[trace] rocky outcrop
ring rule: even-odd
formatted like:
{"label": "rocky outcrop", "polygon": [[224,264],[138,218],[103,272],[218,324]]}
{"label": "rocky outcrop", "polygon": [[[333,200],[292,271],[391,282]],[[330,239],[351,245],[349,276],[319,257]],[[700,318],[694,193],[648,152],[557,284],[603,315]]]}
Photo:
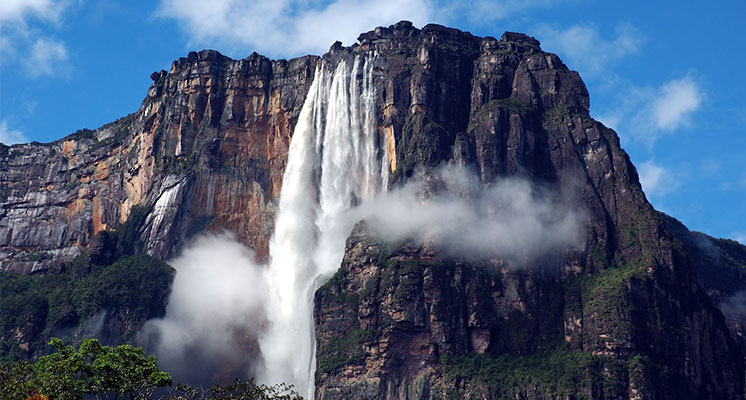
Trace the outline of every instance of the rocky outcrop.
{"label": "rocky outcrop", "polygon": [[[534,38],[508,32],[499,39],[481,37],[431,24],[419,31],[406,22],[360,35],[360,45],[342,51],[354,52],[373,50],[385,61],[379,77],[380,128],[386,144],[395,150],[395,182],[405,181],[415,170],[426,171],[444,163],[457,163],[473,170],[486,187],[507,176],[523,176],[563,197],[571,187],[572,199],[586,210],[589,217],[582,250],[559,253],[555,259],[518,266],[500,258],[478,262],[443,256],[423,242],[392,243],[361,233],[350,237],[340,273],[316,295],[317,391],[318,398],[423,399],[456,396],[470,398],[564,398],[583,395],[593,398],[741,398],[743,391],[744,360],[720,313],[698,280],[689,249],[645,199],[637,174],[615,133],[589,116],[589,98],[582,80],[553,54],[543,52]],[[551,372],[541,368],[559,363],[560,367]]]}
{"label": "rocky outcrop", "polygon": [[93,131],[84,129],[61,140],[47,144],[35,143],[0,147],[0,264],[2,269],[29,273],[73,257],[90,244],[94,235],[103,230],[112,230],[126,220],[134,205],[147,207],[150,212],[141,236],[151,255],[165,259],[173,255],[191,235],[197,232],[228,229],[257,251],[258,258],[265,258],[290,137],[311,80],[318,57],[309,56],[288,61],[273,61],[255,54],[241,60],[232,60],[214,51],[205,50],[174,62],[170,70],[152,74],[154,81],[138,112]]}
{"label": "rocky outcrop", "polygon": [[726,323],[731,331],[732,336],[739,346],[744,354],[746,354],[746,289],[746,247],[735,241],[726,239],[717,239],[699,232],[691,232],[680,222],[669,216],[664,216],[667,228],[681,241],[686,245],[688,255],[692,265],[695,277],[698,283],[723,313]]}

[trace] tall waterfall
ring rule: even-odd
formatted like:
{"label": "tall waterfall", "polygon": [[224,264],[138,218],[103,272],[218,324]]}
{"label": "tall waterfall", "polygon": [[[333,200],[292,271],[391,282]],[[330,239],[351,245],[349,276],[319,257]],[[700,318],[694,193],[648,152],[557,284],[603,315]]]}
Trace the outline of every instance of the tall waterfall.
{"label": "tall waterfall", "polygon": [[323,61],[315,70],[315,77],[303,106],[290,144],[274,234],[270,243],[270,265],[267,275],[272,298],[268,307],[270,327],[260,340],[265,367],[264,383],[292,383],[308,400],[314,397],[315,345],[313,318],[313,293],[339,268],[344,252],[345,241],[355,221],[346,218],[346,212],[387,187],[389,167],[386,146],[379,146],[376,118],[376,94],[373,80],[374,56],[369,54],[355,57],[353,64],[340,60],[332,72]]}

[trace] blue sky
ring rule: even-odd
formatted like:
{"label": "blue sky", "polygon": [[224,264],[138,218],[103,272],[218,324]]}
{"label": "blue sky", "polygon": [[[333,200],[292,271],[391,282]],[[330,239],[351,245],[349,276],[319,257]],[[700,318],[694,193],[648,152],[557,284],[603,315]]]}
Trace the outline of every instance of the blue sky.
{"label": "blue sky", "polygon": [[449,0],[212,0],[104,1],[78,0],[3,0],[0,4],[0,142],[52,141],[82,128],[95,128],[137,110],[150,84],[150,72],[169,68],[171,62],[193,50],[211,47],[237,59],[256,51],[276,59],[324,52],[336,39],[350,45],[359,33],[406,18],[420,27],[429,22],[443,23],[479,35],[499,36],[506,30],[524,32],[540,39],[543,49],[559,54],[568,66],[580,72],[591,94],[591,114],[616,130],[639,171],[647,197],[659,209],[682,220],[691,229],[746,242],[746,14],[746,2],[739,0],[706,2],[652,1],[605,2],[585,0],[514,0],[461,2]]}

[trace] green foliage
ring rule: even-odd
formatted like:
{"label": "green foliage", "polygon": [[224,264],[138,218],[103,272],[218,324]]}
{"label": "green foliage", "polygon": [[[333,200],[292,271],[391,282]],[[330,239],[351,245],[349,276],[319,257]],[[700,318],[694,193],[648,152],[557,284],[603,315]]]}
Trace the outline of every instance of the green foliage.
{"label": "green foliage", "polygon": [[20,399],[38,393],[56,400],[75,400],[82,399],[87,395],[95,395],[97,399],[114,399],[123,396],[131,400],[149,398],[157,388],[172,385],[171,375],[159,369],[154,356],[146,356],[141,348],[125,345],[115,347],[103,346],[95,339],[86,339],[78,349],[63,343],[61,339],[53,338],[48,343],[56,348],[56,352],[39,358],[34,364],[23,362],[4,366],[0,373],[0,382],[5,389],[1,393],[4,399],[16,398]]}
{"label": "green foliage", "polygon": [[71,262],[42,276],[30,276],[7,272],[0,272],[0,330],[5,338],[16,337],[15,332],[21,332],[28,345],[28,351],[21,348],[19,343],[15,343],[7,339],[0,348],[0,360],[15,360],[32,356],[35,350],[43,349],[48,337],[62,330],[68,330],[105,310],[112,314],[126,315],[127,322],[132,324],[126,335],[134,333],[144,321],[157,315],[164,306],[174,271],[169,265],[145,255],[137,255],[123,258],[108,266],[96,266],[91,264],[86,256],[80,256]]}
{"label": "green foliage", "polygon": [[[10,361],[33,357],[42,353],[49,338],[54,335],[74,340],[78,337],[88,337],[100,334],[105,317],[117,319],[117,326],[107,332],[120,337],[109,337],[114,341],[127,340],[149,318],[161,316],[164,312],[170,286],[175,272],[171,267],[161,261],[140,253],[144,247],[139,238],[139,233],[150,210],[146,207],[136,206],[131,209],[128,220],[119,226],[115,232],[100,232],[97,240],[102,244],[100,254],[82,255],[69,262],[50,269],[43,274],[30,276],[0,271],[0,339],[0,360]],[[48,259],[48,252],[31,253],[28,258],[36,260]]]}
{"label": "green foliage", "polygon": [[254,380],[236,380],[228,386],[213,386],[208,390],[174,383],[170,374],[160,369],[154,356],[145,354],[142,348],[126,344],[114,347],[100,345],[97,339],[86,339],[77,349],[56,338],[52,338],[49,343],[57,349],[54,353],[41,357],[34,363],[23,361],[0,365],[0,400],[17,400],[35,396],[40,400],[80,400],[94,396],[97,400],[120,399],[140,400],[160,398],[173,399],[232,400],[303,400],[290,386],[283,384],[270,386],[256,384]]}
{"label": "green foliage", "polygon": [[331,373],[346,365],[364,362],[365,354],[362,347],[363,343],[371,339],[371,332],[361,329],[353,329],[341,338],[334,338],[327,343],[321,346],[317,363],[318,367],[317,373]]}
{"label": "green foliage", "polygon": [[652,371],[654,367],[650,359],[644,355],[639,353],[629,359],[628,366],[630,381],[632,383],[638,388],[651,388],[654,384],[652,375]]}
{"label": "green foliage", "polygon": [[630,316],[626,314],[635,310],[629,299],[629,288],[632,280],[641,281],[647,279],[646,268],[654,263],[653,258],[641,257],[626,263],[620,262],[619,265],[600,271],[592,276],[582,279],[584,306],[584,314],[592,316],[594,322],[610,329],[609,334],[613,337],[628,337],[632,329]]}
{"label": "green foliage", "polygon": [[436,166],[445,151],[449,151],[452,144],[452,134],[436,120],[425,114],[419,114],[407,113],[405,121],[397,147],[397,167],[394,173],[394,179],[398,180],[410,176],[416,168],[431,168]]}
{"label": "green foliage", "polygon": [[726,277],[743,282],[746,281],[746,246],[743,245],[736,241],[727,239],[719,239],[713,238],[701,233],[693,232],[692,235],[698,235],[710,241],[716,247],[718,256],[716,259],[711,258],[703,260],[707,263],[708,268],[716,268],[721,271],[720,274]]}
{"label": "green foliage", "polygon": [[5,400],[11,400],[24,399],[35,394],[35,390],[30,381],[33,376],[33,364],[27,361],[22,361],[13,363],[0,364],[0,399]]}
{"label": "green foliage", "polygon": [[[365,358],[362,346],[364,342],[370,339],[371,335],[369,331],[358,329],[352,329],[343,337],[337,337],[322,345],[318,351],[316,378],[320,377],[322,373],[331,373],[346,365],[363,362]],[[360,302],[360,296],[356,293],[351,293],[346,289],[347,273],[344,268],[340,268],[335,274],[319,291],[324,296],[326,300],[347,305],[356,315]]]}
{"label": "green foliage", "polygon": [[157,167],[159,172],[167,174],[186,174],[191,170],[192,170],[198,159],[198,153],[191,153],[186,155],[171,157],[170,156],[159,159]]}
{"label": "green foliage", "polygon": [[253,379],[242,381],[236,378],[232,384],[227,386],[214,386],[210,388],[210,396],[205,400],[302,400],[302,397],[292,389],[292,386],[281,384],[272,386],[264,385],[257,385]]}
{"label": "green foliage", "polygon": [[425,269],[429,267],[434,267],[439,265],[431,261],[416,258],[414,259],[404,260],[393,258],[385,259],[381,258],[382,262],[380,266],[383,272],[381,280],[381,288],[395,287],[394,297],[396,301],[400,302],[410,300],[416,298],[421,293],[421,286],[422,274]]}
{"label": "green foliage", "polygon": [[[330,279],[330,280],[323,285],[320,291],[327,293],[329,293],[335,297],[337,301],[348,304],[356,310],[359,304],[360,299],[358,293],[352,293],[346,289],[347,276],[347,272],[344,268],[340,268]],[[333,287],[334,289],[330,292]]]}
{"label": "green foliage", "polygon": [[95,130],[93,130],[86,128],[82,128],[84,129],[79,129],[74,132],[66,137],[65,139],[76,139],[83,138],[88,136],[92,136],[95,134]]}
{"label": "green foliage", "polygon": [[550,109],[549,111],[543,114],[543,121],[546,127],[551,127],[556,126],[562,122],[563,122],[564,118],[569,115],[569,107],[565,104],[559,104]]}
{"label": "green foliage", "polygon": [[172,280],[174,272],[169,265],[145,255],[137,255],[123,258],[108,267],[95,270],[79,282],[72,291],[73,303],[84,315],[90,315],[102,309],[125,309],[134,320],[144,320],[151,317],[150,313],[153,306],[163,300]]}
{"label": "green foliage", "polygon": [[491,100],[482,106],[477,112],[477,116],[485,115],[499,109],[502,109],[524,115],[533,108],[528,104],[518,99],[510,97],[510,98],[495,99]]}
{"label": "green foliage", "polygon": [[36,252],[30,253],[21,258],[21,261],[32,262],[43,261],[51,259],[54,257],[51,253],[41,251],[43,252]]}
{"label": "green foliage", "polygon": [[592,392],[596,395],[599,391],[606,394],[617,393],[619,385],[626,373],[626,367],[623,362],[592,355],[588,352],[572,351],[565,346],[560,346],[538,354],[524,356],[503,355],[496,357],[485,354],[474,354],[459,356],[443,356],[440,361],[444,368],[446,378],[454,382],[465,380],[471,382],[473,386],[489,388],[491,393],[498,399],[509,399],[522,398],[521,392],[549,393],[555,398],[583,398]]}

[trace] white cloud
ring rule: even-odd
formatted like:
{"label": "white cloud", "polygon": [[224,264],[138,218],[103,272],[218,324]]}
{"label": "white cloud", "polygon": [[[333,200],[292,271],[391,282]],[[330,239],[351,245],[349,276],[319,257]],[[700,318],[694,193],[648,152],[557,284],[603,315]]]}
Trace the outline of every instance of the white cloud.
{"label": "white cloud", "polygon": [[17,63],[24,67],[23,72],[33,77],[52,75],[65,70],[68,53],[65,44],[60,40],[52,37],[43,31],[61,24],[62,14],[68,6],[68,0],[6,0],[0,3],[0,22],[3,28],[0,32],[0,57],[7,63]]}
{"label": "white cloud", "polygon": [[684,78],[667,82],[657,90],[657,97],[652,104],[652,120],[658,130],[665,131],[673,131],[683,124],[687,123],[689,115],[698,109],[701,101],[701,91],[693,80],[689,76]]}
{"label": "white cloud", "polygon": [[6,23],[10,22],[21,23],[25,23],[30,18],[37,18],[53,22],[57,21],[61,13],[66,6],[66,2],[50,0],[3,0],[0,4],[0,21]]}
{"label": "white cloud", "polygon": [[640,181],[644,191],[649,196],[662,196],[674,190],[677,186],[676,181],[668,170],[652,161],[648,161],[640,164],[638,169]]}
{"label": "white cloud", "polygon": [[29,57],[23,61],[29,74],[34,77],[46,75],[55,75],[59,70],[59,66],[69,59],[66,47],[63,42],[48,38],[42,38],[36,40],[32,46]]}
{"label": "white cloud", "polygon": [[642,87],[629,85],[625,88],[616,88],[619,93],[618,104],[615,109],[602,112],[597,118],[606,125],[620,132],[623,137],[637,140],[651,147],[661,136],[673,133],[682,128],[690,125],[692,116],[698,109],[705,95],[700,86],[690,74],[681,78],[669,80],[658,87]]}
{"label": "white cloud", "polygon": [[409,19],[418,24],[428,23],[432,13],[427,0],[383,0],[376,2],[357,0],[337,0],[326,4],[318,1],[286,0],[262,0],[258,1],[218,0],[207,2],[200,0],[163,0],[157,12],[157,16],[176,19],[187,34],[192,45],[224,46],[229,49],[254,50],[271,56],[282,55],[295,55],[325,52],[337,39],[349,44],[362,32],[380,25],[387,25],[402,19]]}
{"label": "white cloud", "polygon": [[544,49],[558,53],[568,64],[570,68],[577,69],[583,75],[596,75],[606,71],[608,65],[638,51],[646,41],[645,36],[630,23],[622,23],[615,28],[615,37],[611,39],[603,38],[596,27],[585,25],[576,25],[563,30],[556,29],[547,25],[541,26],[537,29],[538,35]]}
{"label": "white cloud", "polygon": [[724,181],[719,184],[720,189],[723,190],[728,191],[736,189],[746,188],[746,174],[745,176],[731,180]]}
{"label": "white cloud", "polygon": [[618,113],[603,114],[605,115],[596,116],[595,119],[603,124],[607,127],[612,129],[617,130],[621,122],[622,116]]}
{"label": "white cloud", "polygon": [[740,233],[735,233],[732,235],[733,239],[744,245],[746,245],[746,232],[742,232]]}
{"label": "white cloud", "polygon": [[419,27],[431,22],[446,24],[451,21],[467,19],[473,24],[480,25],[506,18],[528,8],[552,5],[558,0],[536,0],[526,1],[510,0],[498,1],[480,0],[474,3],[467,3],[451,0],[381,0],[374,2],[362,0],[334,0],[330,1],[310,0],[216,0],[209,2],[198,0],[162,0],[156,13],[158,17],[174,19],[187,35],[191,46],[207,46],[220,48],[224,51],[257,52],[270,56],[288,57],[311,53],[318,54],[325,53],[337,39],[348,45],[353,44],[358,35],[377,26],[387,26],[401,20],[409,20]]}
{"label": "white cloud", "polygon": [[430,5],[434,15],[434,21],[438,21],[438,23],[447,23],[451,21],[460,21],[467,20],[471,26],[485,25],[500,20],[508,18],[526,10],[533,8],[546,7],[561,2],[558,0],[505,0],[501,1],[489,0],[477,0],[469,2],[446,0],[444,1],[435,1]]}
{"label": "white cloud", "polygon": [[668,81],[657,88],[633,88],[628,91],[625,101],[630,112],[629,118],[631,122],[626,127],[635,138],[650,146],[663,135],[672,133],[678,129],[690,125],[691,121],[691,116],[699,107],[703,94],[698,85],[690,75],[685,77]]}
{"label": "white cloud", "polygon": [[2,120],[4,121],[0,121],[0,142],[6,145],[10,145],[18,143],[25,143],[29,141],[20,131],[16,130],[9,129],[6,121]]}

